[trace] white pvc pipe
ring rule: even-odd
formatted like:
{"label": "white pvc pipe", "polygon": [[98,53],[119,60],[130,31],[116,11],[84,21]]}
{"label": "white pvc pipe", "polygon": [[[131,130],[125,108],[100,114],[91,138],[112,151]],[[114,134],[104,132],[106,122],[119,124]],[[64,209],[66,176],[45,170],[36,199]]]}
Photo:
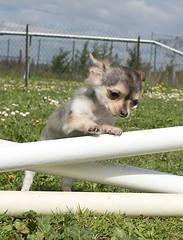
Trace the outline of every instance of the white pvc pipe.
{"label": "white pvc pipe", "polygon": [[90,137],[90,136],[74,138],[44,141],[29,143],[25,143],[9,146],[4,146],[0,147],[0,172],[11,170],[29,169],[29,168],[47,164],[69,164],[101,160],[138,155],[172,151],[183,150],[183,126],[179,127],[177,127],[147,130],[123,133],[121,137],[106,135],[101,135],[97,137]]}
{"label": "white pvc pipe", "polygon": [[183,176],[179,176],[151,170],[130,166],[116,163],[108,161],[102,161],[98,162],[92,162],[68,165],[55,165],[43,166],[31,169],[31,170],[44,173],[53,174],[59,176],[66,177],[105,184],[136,190],[144,192],[178,193],[183,193]]}
{"label": "white pvc pipe", "polygon": [[11,146],[9,145],[14,145],[18,143],[10,141],[7,140],[4,140],[0,139],[0,148],[3,146],[7,145]]}
{"label": "white pvc pipe", "polygon": [[70,210],[75,213],[79,209],[83,210],[87,208],[92,211],[103,213],[108,212],[120,213],[124,213],[128,216],[137,216],[141,215],[150,216],[183,216],[183,194],[166,194],[124,193],[106,193],[70,192],[26,192],[0,191],[0,214],[7,213],[5,214],[10,216],[13,215],[17,216],[26,211],[33,210],[37,212],[37,214],[42,214],[47,215],[60,212],[65,213]]}
{"label": "white pvc pipe", "polygon": [[[148,192],[175,193],[183,193],[183,176],[179,176],[151,170],[132,166],[117,163],[108,161],[98,161],[96,162],[78,163],[70,165],[71,164],[61,165],[44,165],[33,167],[30,170],[43,173],[51,174],[59,176],[66,177],[105,184],[136,190],[144,192]],[[1,143],[8,144],[18,144],[12,142],[0,140],[0,145]]]}

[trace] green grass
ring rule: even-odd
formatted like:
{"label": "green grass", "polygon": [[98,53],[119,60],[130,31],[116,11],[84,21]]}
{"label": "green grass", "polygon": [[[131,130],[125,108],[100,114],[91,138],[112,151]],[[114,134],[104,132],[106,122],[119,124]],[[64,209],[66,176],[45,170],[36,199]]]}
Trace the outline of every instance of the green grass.
{"label": "green grass", "polygon": [[[85,210],[78,210],[77,214],[70,213],[48,216],[37,216],[35,212],[31,211],[23,214],[19,217],[9,217],[4,214],[0,216],[0,239],[81,239],[85,240],[90,239],[109,239],[113,240],[122,239],[183,239],[183,217],[169,217],[165,218],[155,217],[151,218],[142,216],[131,218],[126,216],[122,213],[118,214],[107,213],[101,214]],[[28,88],[24,88],[23,81],[9,77],[0,78],[0,139],[5,139],[17,142],[29,142],[38,140],[42,130],[50,113],[55,109],[57,104],[65,101],[80,84],[76,82],[66,81],[62,81],[54,79],[37,79],[31,80]],[[116,124],[124,129],[124,131],[133,131],[143,129],[170,127],[182,125],[183,113],[183,97],[182,92],[174,89],[168,89],[161,85],[149,86],[145,84],[143,97],[136,110],[133,110],[130,118],[126,120],[119,120]],[[183,175],[182,152],[173,152],[126,158],[114,160],[122,163],[175,174]],[[61,191],[60,177],[43,174],[37,174],[31,189],[35,191]],[[24,175],[23,171],[15,171],[17,172],[0,173],[0,190],[20,190],[21,188]],[[99,184],[81,181],[77,181],[73,187],[73,191],[115,192],[131,192],[131,190]]]}

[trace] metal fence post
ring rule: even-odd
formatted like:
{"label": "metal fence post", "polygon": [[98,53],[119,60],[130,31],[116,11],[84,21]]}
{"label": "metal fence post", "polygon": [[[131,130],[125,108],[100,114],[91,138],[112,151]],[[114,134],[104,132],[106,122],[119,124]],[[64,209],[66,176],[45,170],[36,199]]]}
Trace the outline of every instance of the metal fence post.
{"label": "metal fence post", "polygon": [[72,75],[74,71],[74,67],[75,53],[75,39],[72,44],[72,56],[71,61],[72,71]]}
{"label": "metal fence post", "polygon": [[[151,73],[152,68],[152,64],[153,60],[152,62],[153,56],[153,44],[151,44],[150,51],[150,75]],[[151,40],[155,39],[154,38],[154,33],[152,32],[151,36]]]}
{"label": "metal fence post", "polygon": [[37,62],[37,73],[39,70],[39,63],[40,57],[41,43],[41,39],[39,39],[38,48]]}
{"label": "metal fence post", "polygon": [[124,61],[125,67],[127,65],[127,61],[128,53],[128,42],[126,42],[125,51],[125,57]]}
{"label": "metal fence post", "polygon": [[31,48],[32,36],[29,36],[28,47],[28,73],[27,71],[28,78],[29,80],[30,74],[30,50]]}
{"label": "metal fence post", "polygon": [[157,45],[155,45],[154,59],[154,73],[156,70],[156,61],[157,49]]}
{"label": "metal fence post", "polygon": [[22,49],[20,49],[19,56],[18,64],[19,66],[19,71],[21,69],[22,59]]}
{"label": "metal fence post", "polygon": [[29,44],[28,41],[29,43],[28,32],[28,23],[26,26],[26,40],[25,55],[25,87],[27,87],[28,83],[28,77],[29,79],[28,73],[29,75],[28,70],[28,61],[29,63],[28,58],[29,58],[28,53]]}
{"label": "metal fence post", "polygon": [[10,39],[8,39],[7,52],[7,60],[9,63],[9,59],[10,45]]}
{"label": "metal fence post", "polygon": [[137,49],[137,53],[136,66],[136,70],[139,70],[140,62],[140,35],[138,38]]}
{"label": "metal fence post", "polygon": [[[173,62],[172,60],[173,64],[173,82],[175,82],[176,68],[177,63],[176,60],[176,53],[174,53],[173,56]],[[177,49],[178,43],[178,36],[176,36],[175,39],[175,43],[174,48]]]}

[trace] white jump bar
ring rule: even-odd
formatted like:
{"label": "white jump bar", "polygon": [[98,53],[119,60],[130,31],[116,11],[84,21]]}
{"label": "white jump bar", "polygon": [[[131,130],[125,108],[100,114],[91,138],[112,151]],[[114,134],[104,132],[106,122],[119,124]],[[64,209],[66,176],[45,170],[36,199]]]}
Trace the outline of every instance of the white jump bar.
{"label": "white jump bar", "polygon": [[26,211],[33,210],[40,214],[49,215],[55,213],[65,213],[70,210],[75,213],[79,208],[83,210],[86,209],[102,213],[109,212],[120,213],[124,213],[128,216],[137,216],[141,215],[148,216],[183,216],[183,194],[164,194],[134,193],[108,193],[68,192],[26,192],[4,191],[0,191],[0,214],[6,213],[6,215],[12,216],[16,216]]}
{"label": "white jump bar", "polygon": [[70,164],[109,159],[113,159],[119,157],[123,157],[171,151],[183,150],[183,126],[178,127],[146,130],[130,132],[125,132],[119,138],[118,136],[102,135],[95,137],[90,136],[55,140],[26,143],[6,145],[0,146],[0,172],[4,172],[10,170],[30,169],[33,167],[44,165],[66,164]]}

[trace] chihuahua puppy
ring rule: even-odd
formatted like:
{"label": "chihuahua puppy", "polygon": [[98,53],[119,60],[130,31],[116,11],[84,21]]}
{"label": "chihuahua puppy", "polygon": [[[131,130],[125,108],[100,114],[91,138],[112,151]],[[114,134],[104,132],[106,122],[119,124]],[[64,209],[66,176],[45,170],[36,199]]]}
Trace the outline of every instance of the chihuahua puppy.
{"label": "chihuahua puppy", "polygon": [[[142,86],[145,80],[145,72],[138,72],[126,67],[112,67],[110,59],[98,60],[91,54],[90,55],[91,60],[94,66],[90,68],[88,77],[85,81],[85,85],[77,90],[71,98],[53,112],[48,119],[47,124],[42,133],[40,141],[89,135],[104,134],[110,134],[118,136],[122,134],[122,129],[113,125],[116,119],[123,118],[121,119],[127,118],[130,114],[130,109],[139,103]],[[25,171],[25,176],[23,184],[22,191],[29,191],[35,172],[29,171]],[[62,178],[62,187],[64,191],[71,191],[71,187],[75,180],[70,178]]]}

